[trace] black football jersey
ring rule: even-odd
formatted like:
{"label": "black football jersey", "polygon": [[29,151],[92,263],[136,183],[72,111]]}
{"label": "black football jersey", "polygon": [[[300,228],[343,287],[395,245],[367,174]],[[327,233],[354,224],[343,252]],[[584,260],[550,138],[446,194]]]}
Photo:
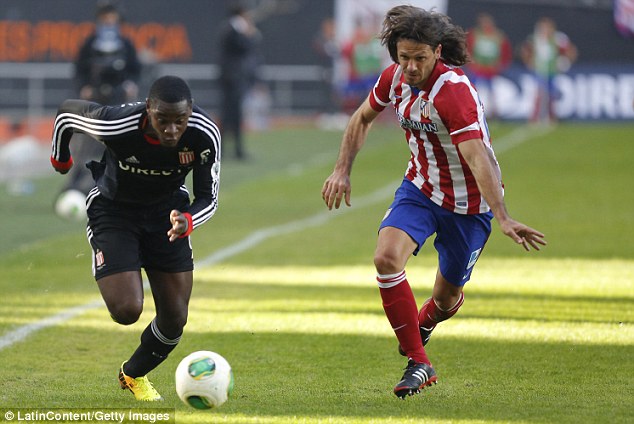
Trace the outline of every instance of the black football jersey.
{"label": "black football jersey", "polygon": [[150,205],[166,201],[178,190],[186,191],[185,178],[192,171],[192,177],[194,199],[188,211],[191,215],[194,228],[210,219],[217,207],[220,165],[220,134],[216,125],[204,111],[195,105],[186,130],[175,147],[161,146],[158,141],[144,134],[143,129],[148,120],[145,103],[135,103],[118,106],[105,106],[84,100],[67,100],[59,107],[54,126],[51,158],[53,162],[68,163],[71,159],[69,144],[74,133],[79,132],[87,134],[105,145],[106,150],[100,163],[94,162],[90,165],[100,195],[117,202],[141,205]]}

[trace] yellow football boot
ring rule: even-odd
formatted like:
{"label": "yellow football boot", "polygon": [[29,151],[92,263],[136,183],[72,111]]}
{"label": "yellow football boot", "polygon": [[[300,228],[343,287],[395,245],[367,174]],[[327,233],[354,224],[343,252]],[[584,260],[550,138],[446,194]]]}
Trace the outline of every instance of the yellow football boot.
{"label": "yellow football boot", "polygon": [[124,362],[121,366],[119,373],[119,381],[121,388],[130,390],[138,401],[163,401],[163,397],[158,393],[146,376],[134,378],[127,376],[123,371]]}

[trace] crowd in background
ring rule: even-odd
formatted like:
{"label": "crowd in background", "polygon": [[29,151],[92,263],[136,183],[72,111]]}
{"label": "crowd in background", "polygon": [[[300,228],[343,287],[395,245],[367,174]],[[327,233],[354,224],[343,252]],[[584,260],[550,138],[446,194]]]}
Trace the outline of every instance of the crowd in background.
{"label": "crowd in background", "polygon": [[[532,122],[552,123],[556,121],[553,104],[557,97],[557,91],[553,83],[555,76],[568,71],[577,57],[577,48],[567,35],[558,30],[555,21],[548,17],[541,17],[535,24],[534,29],[521,44],[513,46],[504,31],[500,29],[492,15],[483,12],[478,15],[474,26],[467,29],[467,45],[471,61],[463,67],[478,91],[491,119],[499,116],[499,108],[496,103],[492,85],[495,77],[504,73],[514,60],[520,62],[535,78],[537,89],[530,118]],[[321,64],[329,70],[324,73],[324,85],[331,88],[324,112],[341,111],[348,113],[355,109],[368,94],[380,73],[389,61],[376,36],[379,29],[377,22],[357,20],[352,36],[342,42],[338,42],[333,20],[327,20],[322,23],[321,31],[315,38],[314,48]],[[337,77],[335,70],[337,66],[344,71]]]}

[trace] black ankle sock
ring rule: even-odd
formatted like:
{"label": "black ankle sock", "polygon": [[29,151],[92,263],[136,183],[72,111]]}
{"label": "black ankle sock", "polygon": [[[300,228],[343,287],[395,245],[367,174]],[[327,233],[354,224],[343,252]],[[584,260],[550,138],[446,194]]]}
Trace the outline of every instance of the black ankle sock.
{"label": "black ankle sock", "polygon": [[133,354],[124,366],[124,373],[133,378],[145,375],[155,368],[166,359],[168,355],[176,346],[180,340],[180,335],[173,339],[169,339],[162,334],[154,320],[146,327],[141,336],[141,343]]}

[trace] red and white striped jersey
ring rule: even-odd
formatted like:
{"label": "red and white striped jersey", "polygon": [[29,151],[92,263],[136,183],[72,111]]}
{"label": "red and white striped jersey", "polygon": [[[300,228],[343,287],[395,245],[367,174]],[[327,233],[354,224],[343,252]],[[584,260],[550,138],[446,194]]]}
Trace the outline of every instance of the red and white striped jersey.
{"label": "red and white striped jersey", "polygon": [[382,72],[369,98],[372,108],[377,111],[382,111],[390,102],[395,109],[400,125],[405,132],[411,155],[405,177],[411,181],[429,198],[435,203],[444,208],[460,214],[474,214],[488,212],[490,208],[481,195],[474,177],[469,167],[457,148],[458,143],[472,139],[481,139],[500,179],[500,169],[492,148],[483,108],[475,89],[461,69],[451,67],[439,60],[422,90],[404,83],[402,68],[397,64],[391,65]]}

